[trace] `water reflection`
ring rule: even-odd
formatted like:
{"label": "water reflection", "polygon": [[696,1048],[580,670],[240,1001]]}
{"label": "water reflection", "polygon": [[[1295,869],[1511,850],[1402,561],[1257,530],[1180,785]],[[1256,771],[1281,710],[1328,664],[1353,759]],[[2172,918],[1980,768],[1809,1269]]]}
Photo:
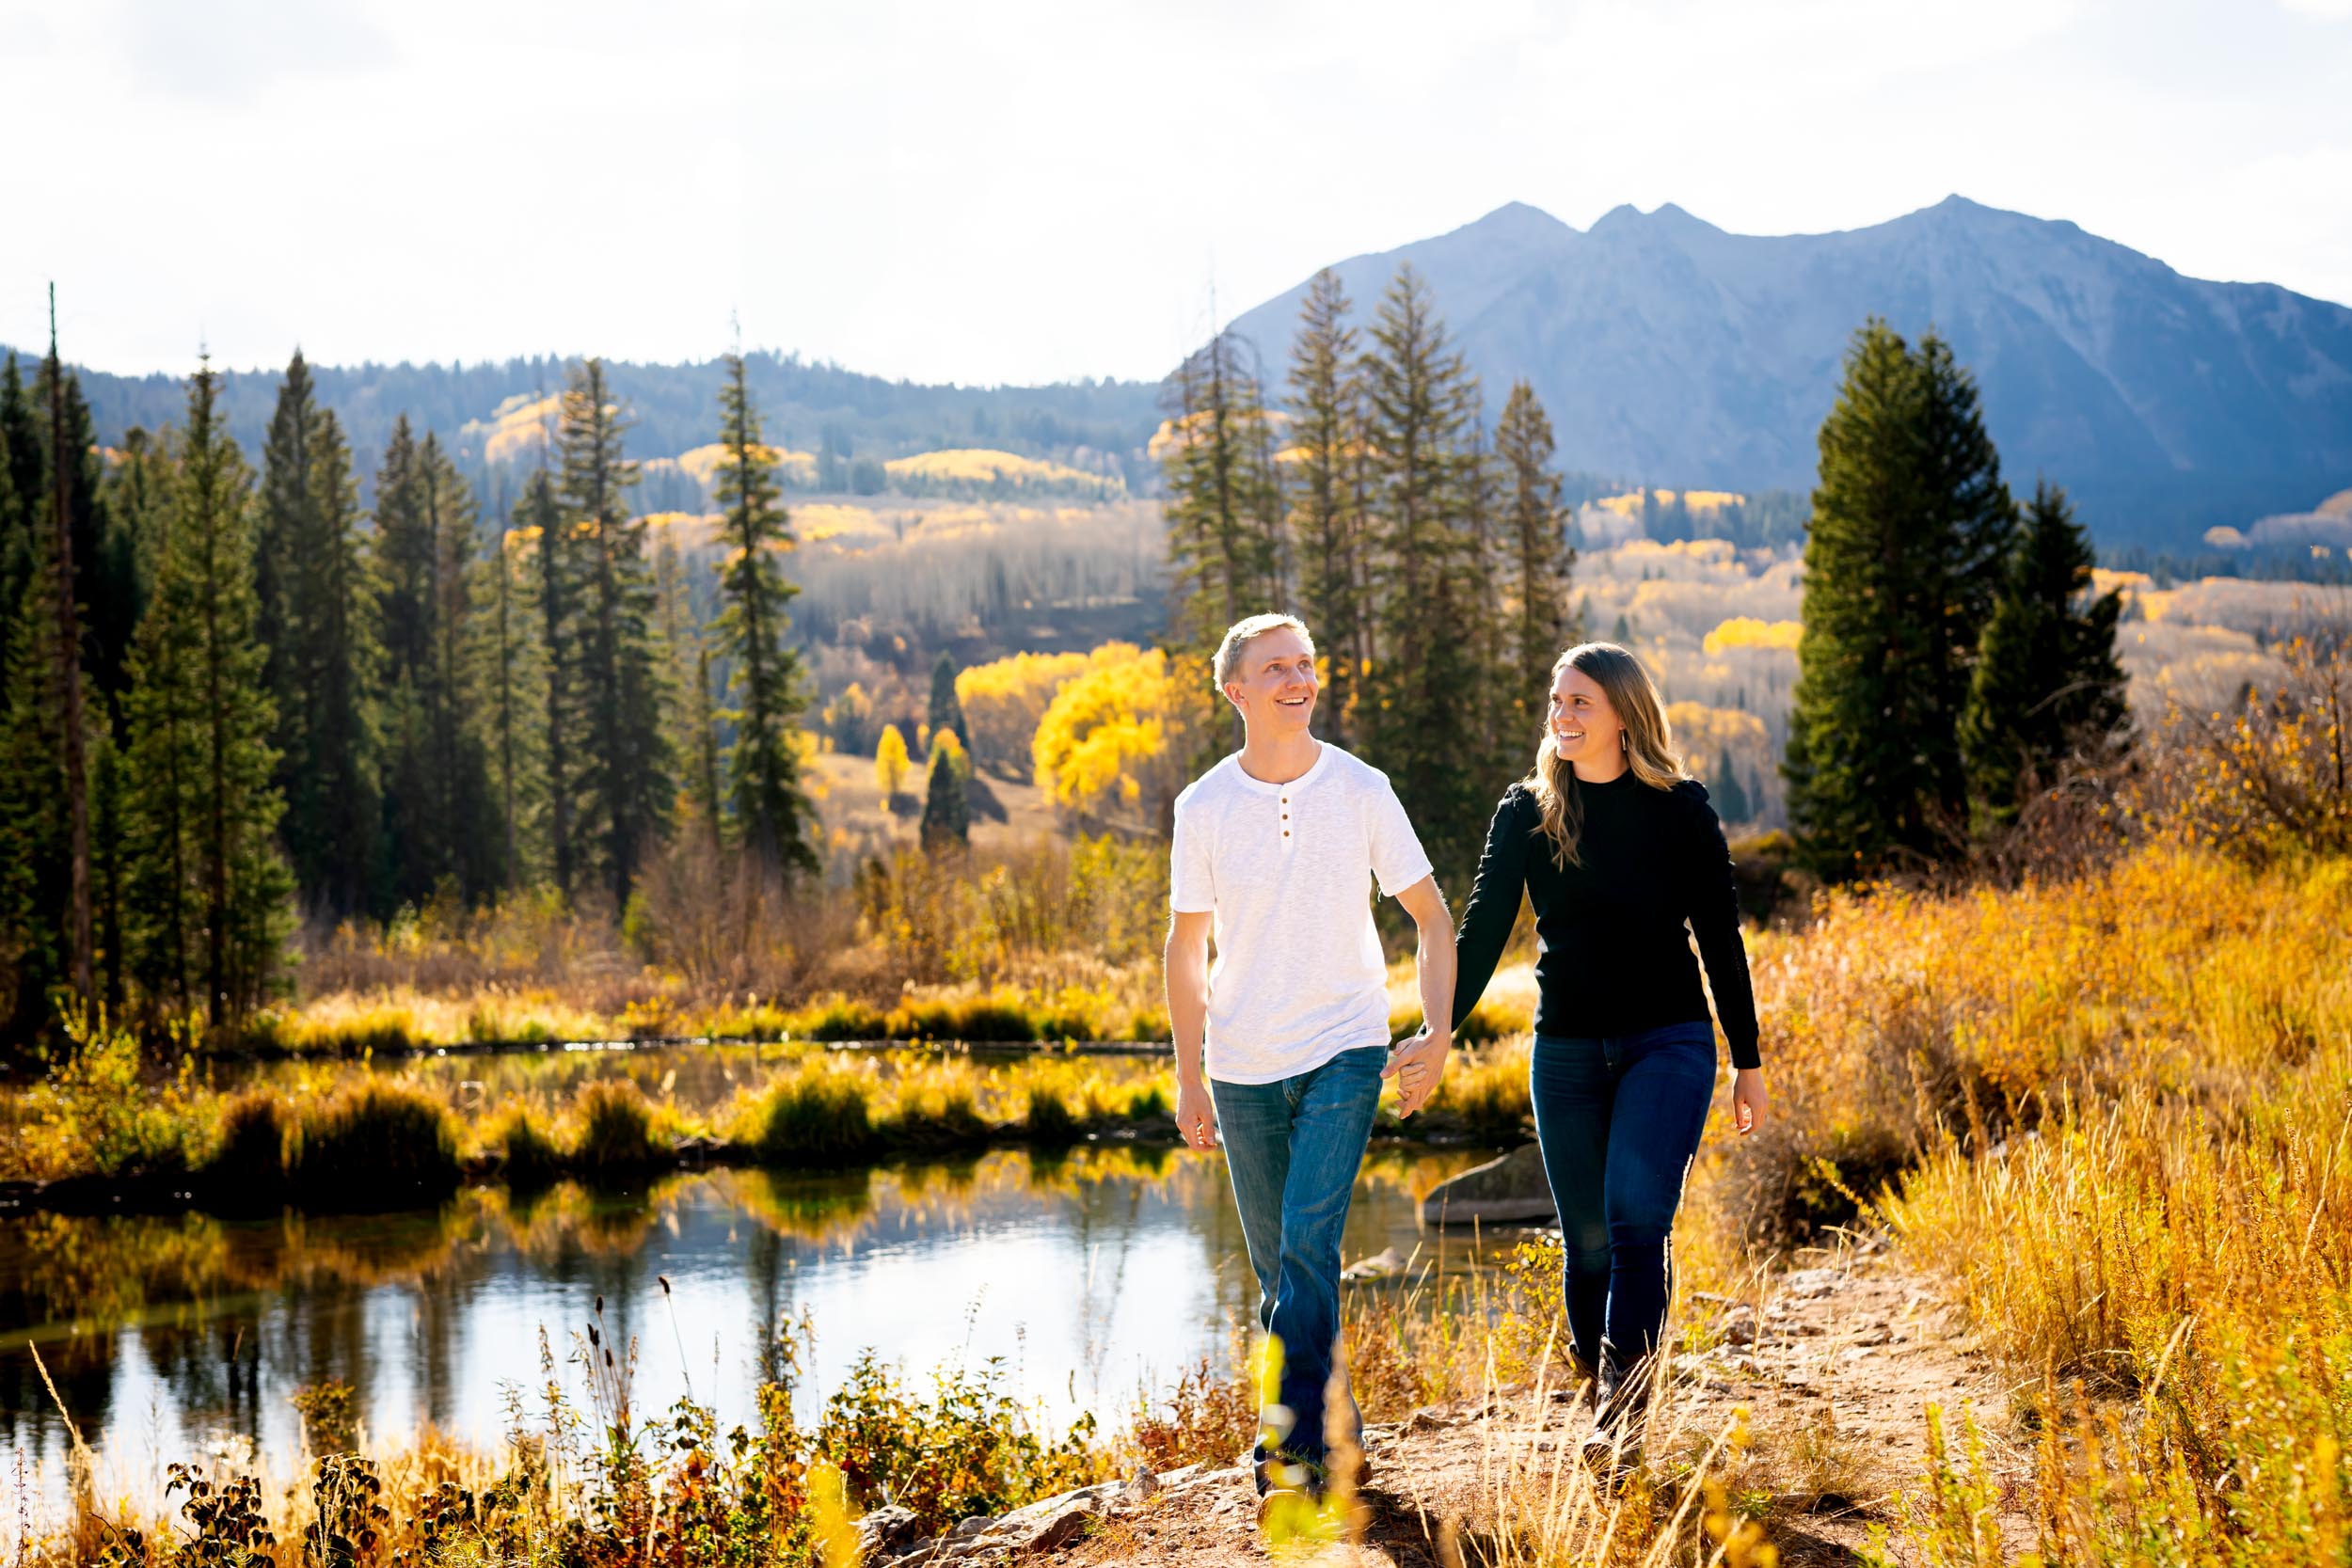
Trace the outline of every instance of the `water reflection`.
{"label": "water reflection", "polygon": [[[638,1408],[664,1407],[688,1387],[719,1404],[723,1423],[747,1418],[766,1325],[807,1316],[818,1331],[803,1399],[819,1401],[867,1345],[915,1373],[955,1359],[1004,1358],[1014,1389],[1058,1422],[1086,1408],[1115,1423],[1136,1398],[1201,1354],[1219,1354],[1255,1298],[1220,1157],[1182,1151],[1083,1147],[1058,1158],[1001,1149],[965,1162],[829,1174],[733,1171],[672,1176],[635,1193],[596,1192],[566,1183],[530,1197],[474,1188],[436,1211],[345,1218],[78,1217],[40,1214],[0,1220],[0,1437],[57,1476],[69,1441],[25,1345],[35,1344],[105,1475],[136,1489],[167,1463],[242,1436],[266,1456],[291,1452],[297,1433],[287,1396],[302,1384],[334,1376],[354,1385],[370,1432],[400,1439],[427,1422],[474,1443],[503,1431],[501,1389],[539,1384],[543,1340],[560,1362],[600,1294],[611,1331],[639,1342]],[[1417,1194],[1481,1156],[1454,1150],[1376,1154],[1359,1182],[1344,1249],[1350,1259],[1414,1242]]]}

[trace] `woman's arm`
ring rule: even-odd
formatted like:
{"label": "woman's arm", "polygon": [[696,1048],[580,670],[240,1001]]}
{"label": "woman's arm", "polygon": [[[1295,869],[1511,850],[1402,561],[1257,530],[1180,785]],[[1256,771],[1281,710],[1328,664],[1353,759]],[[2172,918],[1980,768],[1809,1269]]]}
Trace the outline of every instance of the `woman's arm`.
{"label": "woman's arm", "polygon": [[1490,978],[1518,914],[1525,885],[1525,857],[1529,828],[1519,810],[1524,795],[1516,785],[1502,799],[1493,816],[1457,938],[1452,1025],[1457,1031],[1475,1006]]}
{"label": "woman's arm", "polygon": [[1733,864],[1718,816],[1707,800],[1703,785],[1687,784],[1693,821],[1686,905],[1735,1069],[1731,1110],[1734,1129],[1742,1136],[1753,1132],[1769,1110],[1769,1097],[1760,1069],[1759,1033],[1741,929]]}
{"label": "woman's arm", "polygon": [[1741,928],[1733,864],[1720,821],[1700,786],[1687,785],[1692,847],[1686,873],[1685,908],[1705,965],[1717,1013],[1736,1069],[1759,1067],[1758,1026]]}

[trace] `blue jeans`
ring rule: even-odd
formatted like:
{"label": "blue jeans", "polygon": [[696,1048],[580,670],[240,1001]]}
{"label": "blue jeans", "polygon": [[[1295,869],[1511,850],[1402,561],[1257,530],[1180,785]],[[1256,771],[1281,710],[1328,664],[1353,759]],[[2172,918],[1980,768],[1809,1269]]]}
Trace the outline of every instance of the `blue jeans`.
{"label": "blue jeans", "polygon": [[1611,1038],[1536,1036],[1531,1063],[1531,1094],[1543,1162],[1561,1221],[1565,1256],[1565,1300],[1574,1349],[1588,1370],[1605,1367],[1629,1373],[1656,1348],[1671,1293],[1671,1232],[1688,1168],[1697,1149],[1712,1097],[1717,1062],[1712,1024],[1686,1022]]}
{"label": "blue jeans", "polygon": [[[1257,1457],[1261,1489],[1275,1452],[1318,1466],[1325,1463],[1325,1406],[1339,1329],[1339,1281],[1343,1230],[1374,1118],[1387,1052],[1377,1047],[1344,1051],[1318,1069],[1270,1084],[1244,1085],[1212,1080],[1210,1086],[1248,1251],[1261,1289],[1260,1324],[1281,1342],[1279,1404],[1263,1410]],[[1349,1418],[1358,1414],[1349,1395]]]}

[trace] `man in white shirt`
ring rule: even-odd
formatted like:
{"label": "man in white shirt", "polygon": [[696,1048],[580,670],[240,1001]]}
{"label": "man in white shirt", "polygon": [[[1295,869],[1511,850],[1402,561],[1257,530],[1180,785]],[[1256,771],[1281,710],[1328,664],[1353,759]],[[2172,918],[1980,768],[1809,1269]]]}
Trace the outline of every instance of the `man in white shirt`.
{"label": "man in white shirt", "polygon": [[[1246,744],[1190,784],[1175,803],[1167,988],[1178,1069],[1177,1124],[1188,1144],[1206,1149],[1223,1142],[1250,1259],[1262,1290],[1260,1320],[1279,1346],[1279,1397],[1262,1410],[1258,1489],[1321,1491],[1326,1449],[1325,1404],[1340,1325],[1338,1294],[1342,1234],[1384,1076],[1402,1073],[1400,1115],[1413,1115],[1436,1089],[1449,1051],[1454,951],[1451,919],[1422,847],[1385,775],[1310,733],[1318,685],[1311,638],[1292,616],[1259,615],[1232,626],[1216,655],[1214,679],[1244,719]],[[1423,1032],[1391,1056],[1385,962],[1371,910],[1374,888],[1401,902],[1416,923]]]}

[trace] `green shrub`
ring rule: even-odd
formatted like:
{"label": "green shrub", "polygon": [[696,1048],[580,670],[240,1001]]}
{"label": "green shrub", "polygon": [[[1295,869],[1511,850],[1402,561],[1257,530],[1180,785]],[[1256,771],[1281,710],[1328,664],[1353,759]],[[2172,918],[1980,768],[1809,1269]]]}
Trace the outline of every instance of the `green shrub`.
{"label": "green shrub", "polygon": [[1057,1087],[1038,1084],[1029,1090],[1023,1126],[1028,1140],[1041,1145],[1064,1145],[1074,1142],[1083,1134],[1083,1120]]}
{"label": "green shrub", "polygon": [[250,1088],[228,1101],[221,1111],[216,1142],[199,1170],[206,1180],[227,1185],[239,1194],[276,1194],[286,1181],[290,1144],[294,1132],[294,1119],[282,1101],[272,1091]]}
{"label": "green shrub", "polygon": [[623,1079],[596,1079],[581,1085],[575,1096],[573,1110],[577,1122],[570,1157],[574,1164],[584,1171],[639,1169],[667,1155],[668,1149],[655,1135],[653,1108],[634,1084]]}
{"label": "green shrub", "polygon": [[908,1002],[892,1010],[885,1022],[886,1037],[895,1039],[982,1042],[1031,1042],[1040,1037],[1028,1008],[1017,1000],[996,995],[968,998],[934,998]]}
{"label": "green shrub", "polygon": [[784,1032],[792,1037],[822,1042],[867,1040],[888,1037],[888,1017],[880,1009],[864,1003],[835,996],[787,1015]]}
{"label": "green shrub", "polygon": [[370,1076],[304,1109],[291,1142],[286,1170],[298,1194],[326,1196],[369,1206],[401,1206],[421,1196],[445,1194],[456,1187],[461,1174],[454,1120],[441,1101],[414,1085]]}
{"label": "green shrub", "polygon": [[541,1124],[528,1104],[517,1101],[505,1106],[482,1132],[483,1148],[501,1154],[502,1174],[513,1187],[528,1190],[543,1186],[555,1180],[564,1163],[564,1155],[556,1141]]}
{"label": "green shrub", "polygon": [[804,1064],[782,1077],[755,1102],[752,1115],[754,1151],[762,1162],[784,1164],[818,1163],[869,1153],[880,1142],[867,1101],[871,1085],[854,1074],[837,1070],[821,1062]]}

